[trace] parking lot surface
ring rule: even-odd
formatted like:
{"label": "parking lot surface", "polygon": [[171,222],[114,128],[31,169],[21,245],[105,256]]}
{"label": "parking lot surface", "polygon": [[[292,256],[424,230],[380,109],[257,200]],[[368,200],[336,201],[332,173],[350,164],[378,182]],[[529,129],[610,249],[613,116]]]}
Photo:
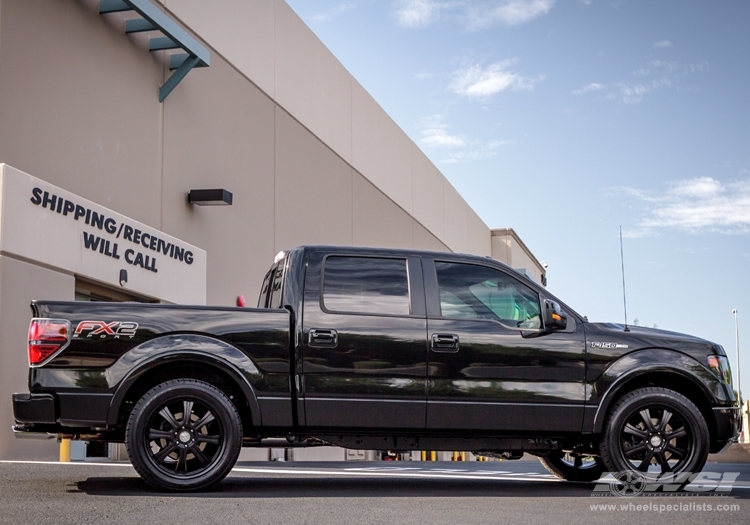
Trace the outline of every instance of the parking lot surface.
{"label": "parking lot surface", "polygon": [[[198,494],[163,494],[149,488],[128,464],[0,462],[0,523],[41,525],[46,524],[225,524],[342,525],[365,524],[506,524],[697,523],[705,524],[750,523],[750,464],[709,463],[704,470],[708,483],[701,492],[683,492],[625,497],[611,495],[606,484],[569,483],[557,481],[535,461],[499,462],[399,462],[262,463],[240,462],[229,477],[212,491]],[[723,480],[716,489],[714,480]]]}

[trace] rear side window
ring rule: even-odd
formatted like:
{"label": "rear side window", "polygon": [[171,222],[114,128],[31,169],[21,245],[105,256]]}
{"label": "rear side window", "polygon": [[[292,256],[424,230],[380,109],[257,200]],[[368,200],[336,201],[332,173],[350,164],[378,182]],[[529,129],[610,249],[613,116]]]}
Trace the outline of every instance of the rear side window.
{"label": "rear side window", "polygon": [[279,262],[275,263],[267,273],[265,277],[262,285],[258,303],[259,308],[282,308],[284,273],[286,258],[282,258]]}
{"label": "rear side window", "polygon": [[257,306],[260,308],[267,308],[268,306],[269,293],[272,279],[274,274],[275,266],[277,265],[273,265],[269,270],[265,276],[263,282],[260,293]]}
{"label": "rear side window", "polygon": [[323,307],[330,312],[396,315],[410,315],[410,302],[406,259],[339,256],[331,256],[325,259],[323,279]]}

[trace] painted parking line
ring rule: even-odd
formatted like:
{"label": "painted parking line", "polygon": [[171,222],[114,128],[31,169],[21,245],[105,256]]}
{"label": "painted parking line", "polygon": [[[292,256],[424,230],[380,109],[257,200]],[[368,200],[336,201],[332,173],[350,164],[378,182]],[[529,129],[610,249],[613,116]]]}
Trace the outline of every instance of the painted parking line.
{"label": "painted parking line", "polygon": [[517,481],[544,482],[559,482],[558,478],[542,478],[540,474],[535,477],[510,477],[506,475],[483,475],[452,473],[446,473],[427,471],[379,471],[372,470],[366,471],[356,470],[317,470],[273,468],[257,468],[235,467],[232,472],[255,473],[291,474],[300,475],[320,475],[362,477],[390,477],[419,478],[446,479],[463,479]]}
{"label": "painted parking line", "polygon": [[[436,469],[426,470],[419,467],[379,467],[351,468],[342,470],[304,469],[291,467],[287,468],[269,467],[234,467],[231,472],[242,473],[312,475],[362,477],[393,477],[416,478],[478,480],[520,481],[537,482],[560,482],[563,481],[549,474],[525,473],[513,473],[506,471],[490,471],[486,470],[468,471],[461,469]],[[67,462],[23,460],[0,460],[0,464],[27,464],[73,466],[127,467],[132,469],[132,464],[124,462],[89,462],[83,461]],[[750,490],[750,485],[740,484],[735,484],[731,486],[720,486],[717,488]],[[601,483],[609,483],[612,479],[604,478],[597,481]],[[447,470],[456,470],[453,472],[444,472]]]}

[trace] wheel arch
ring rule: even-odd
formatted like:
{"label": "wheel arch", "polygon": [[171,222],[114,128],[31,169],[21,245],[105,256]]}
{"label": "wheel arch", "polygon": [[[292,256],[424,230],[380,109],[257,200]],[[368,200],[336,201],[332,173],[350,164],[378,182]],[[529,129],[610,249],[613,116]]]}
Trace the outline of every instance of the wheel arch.
{"label": "wheel arch", "polygon": [[711,394],[701,380],[684,370],[677,368],[666,368],[662,365],[649,368],[642,369],[622,378],[610,386],[600,404],[595,415],[593,430],[594,434],[601,434],[607,416],[612,405],[623,396],[639,388],[652,386],[670,389],[686,397],[698,408],[707,424],[712,443],[715,439],[717,434],[716,424],[711,405]]}
{"label": "wheel arch", "polygon": [[[223,342],[204,336],[197,336],[189,338],[192,343],[200,342],[201,349],[194,344],[185,344],[185,337],[169,337],[150,341],[149,348],[138,347],[121,358],[118,363],[124,362],[129,370],[116,381],[117,387],[109,407],[107,423],[113,425],[127,421],[128,414],[140,397],[156,385],[172,379],[186,378],[204,381],[223,390],[232,400],[241,416],[244,432],[254,427],[259,427],[262,422],[260,407],[256,394],[247,376],[260,375],[257,369],[248,358],[236,348]],[[112,366],[114,370],[110,375],[117,374],[116,366]],[[241,368],[237,366],[238,362],[245,365]],[[160,341],[159,345],[154,345],[154,341]]]}

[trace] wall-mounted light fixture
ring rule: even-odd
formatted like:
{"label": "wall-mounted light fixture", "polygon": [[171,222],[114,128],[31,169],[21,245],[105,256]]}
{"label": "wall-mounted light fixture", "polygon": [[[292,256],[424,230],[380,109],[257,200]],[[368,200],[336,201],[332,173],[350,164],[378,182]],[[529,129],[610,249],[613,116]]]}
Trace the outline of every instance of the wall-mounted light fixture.
{"label": "wall-mounted light fixture", "polygon": [[232,193],[224,189],[193,189],[188,192],[188,202],[192,204],[203,206],[232,205]]}

